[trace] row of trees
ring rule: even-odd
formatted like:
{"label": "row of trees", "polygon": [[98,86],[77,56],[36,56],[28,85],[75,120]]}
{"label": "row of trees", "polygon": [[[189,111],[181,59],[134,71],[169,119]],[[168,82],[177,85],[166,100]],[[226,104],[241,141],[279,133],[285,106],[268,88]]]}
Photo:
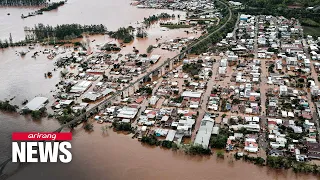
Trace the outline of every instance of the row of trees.
{"label": "row of trees", "polygon": [[320,174],[320,166],[314,164],[314,165],[309,164],[301,162],[296,162],[295,158],[292,159],[284,157],[278,157],[268,156],[267,159],[267,166],[272,167],[270,168],[283,169],[281,168],[287,169],[292,168],[294,172],[312,173],[316,174]]}
{"label": "row of trees", "polygon": [[211,149],[207,148],[205,148],[201,145],[197,145],[197,144],[195,145],[191,145],[185,149],[185,153],[187,154],[194,155],[210,155],[212,154]]}
{"label": "row of trees", "polygon": [[52,3],[48,6],[40,9],[39,11],[38,9],[38,12],[49,11],[56,9],[60,6],[64,5],[66,3],[63,1],[59,1],[61,2],[56,2]]}
{"label": "row of trees", "polygon": [[144,18],[144,19],[143,23],[147,26],[149,26],[153,23],[161,19],[175,18],[174,17],[176,16],[173,14],[171,15],[167,13],[162,13],[158,15],[154,15],[147,17],[149,18]]}
{"label": "row of trees", "polygon": [[34,6],[43,5],[47,3],[49,1],[45,0],[0,0],[0,5],[3,6]]}
{"label": "row of trees", "polygon": [[161,141],[158,141],[157,137],[153,134],[148,136],[143,136],[141,140],[141,142],[147,144],[151,146],[155,146],[153,145],[159,146],[161,143]]}
{"label": "row of trees", "polygon": [[29,43],[31,43],[31,41],[29,40],[14,42],[10,42],[7,40],[3,40],[5,41],[0,40],[0,49],[3,48],[13,47],[20,46],[25,46]]}
{"label": "row of trees", "polygon": [[68,40],[73,39],[78,37],[82,37],[83,32],[84,33],[95,34],[101,34],[105,33],[106,29],[104,25],[100,24],[101,25],[90,25],[70,24],[66,24],[58,25],[55,27],[39,23],[38,25],[35,25],[34,29],[31,29],[38,40],[42,40],[47,38],[50,37],[54,37],[58,39],[59,40]]}

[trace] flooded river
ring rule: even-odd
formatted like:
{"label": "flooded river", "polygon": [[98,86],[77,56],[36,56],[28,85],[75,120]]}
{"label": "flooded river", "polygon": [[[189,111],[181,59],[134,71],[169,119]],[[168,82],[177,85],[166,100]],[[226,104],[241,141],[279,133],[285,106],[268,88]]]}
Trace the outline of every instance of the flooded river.
{"label": "flooded river", "polygon": [[[69,0],[66,4],[53,11],[46,12],[42,15],[35,16],[24,19],[21,18],[21,14],[27,14],[40,8],[8,8],[0,7],[0,39],[9,39],[9,34],[12,33],[13,41],[24,40],[24,27],[34,27],[34,25],[40,23],[52,25],[77,23],[80,24],[103,24],[110,30],[116,30],[117,28],[130,25],[142,20],[144,18],[159,12],[171,12],[173,11],[168,11],[152,9],[139,9],[134,6],[130,6],[130,0],[94,0],[90,1],[84,0]],[[11,13],[8,17],[7,13]]]}
{"label": "flooded river", "polygon": [[318,179],[314,176],[298,175],[288,171],[282,171],[278,172],[264,167],[263,168],[241,161],[232,161],[227,155],[224,160],[216,159],[215,153],[210,157],[190,157],[181,152],[174,152],[157,147],[153,148],[141,145],[136,139],[132,139],[130,135],[118,134],[109,129],[104,135],[99,124],[95,124],[95,129],[91,134],[86,133],[83,129],[75,130],[73,144],[73,161],[69,164],[33,164],[29,165],[11,178],[13,180],[18,180],[24,178],[35,178],[52,180],[61,179],[70,179],[71,174],[73,179],[87,179],[120,180],[124,179],[141,180],[147,180],[151,179],[158,180],[168,179],[183,180],[192,180],[196,179],[205,180],[229,180],[233,179],[242,180],[268,180],[272,179],[283,180],[287,179],[312,180]]}
{"label": "flooded river", "polygon": [[[74,131],[73,150],[73,161],[69,164],[30,164],[9,179],[17,179],[27,178],[40,179],[70,179],[70,175],[74,179],[108,179],[112,180],[125,179],[211,179],[219,180],[230,179],[257,179],[261,180],[274,179],[317,179],[317,177],[305,175],[297,175],[289,171],[279,172],[239,161],[231,161],[228,157],[224,160],[217,160],[215,156],[207,157],[190,157],[178,152],[174,152],[157,148],[143,147],[137,140],[133,140],[130,136],[115,133],[110,130],[104,135],[100,129],[101,125],[95,124],[95,130],[89,134],[80,128]],[[52,12],[46,12],[42,15],[24,19],[20,18],[21,14],[26,14],[38,8],[0,8],[0,39],[8,39],[11,32],[14,42],[24,38],[23,26],[31,27],[38,23],[53,25],[67,23],[94,24],[103,24],[111,31],[123,26],[133,25],[145,17],[161,12],[174,13],[170,11],[150,9],[138,9],[130,5],[130,0],[69,0],[67,4]],[[42,54],[36,59],[31,58],[29,52],[23,59],[16,53],[25,48],[23,48],[12,48],[0,50],[0,100],[14,98],[12,102],[20,106],[22,101],[40,95],[51,97],[55,90],[55,86],[59,81],[59,71],[53,71],[53,61],[49,60]],[[59,127],[58,122],[52,119],[43,119],[37,122],[28,117],[4,113],[0,113],[0,163],[11,155],[11,132],[18,131],[51,131]],[[155,38],[163,37],[172,38],[186,35],[182,30],[174,30],[169,33],[158,30],[150,31],[148,39],[137,40],[125,48],[124,52],[131,52],[133,45],[143,53],[149,45],[155,43]],[[104,43],[110,39],[104,36],[92,36],[90,40],[96,39],[95,44]],[[178,52],[164,52],[157,49],[154,53],[162,55],[164,60],[169,57],[174,55]],[[44,79],[44,73],[49,71],[53,72],[53,77],[49,79]],[[37,50],[42,50],[46,47],[36,47]],[[7,17],[7,13],[12,14]]]}

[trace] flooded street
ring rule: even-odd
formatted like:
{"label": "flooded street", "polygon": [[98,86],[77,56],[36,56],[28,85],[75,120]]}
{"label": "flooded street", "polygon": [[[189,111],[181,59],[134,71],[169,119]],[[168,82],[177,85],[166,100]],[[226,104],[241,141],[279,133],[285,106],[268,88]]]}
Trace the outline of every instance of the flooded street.
{"label": "flooded street", "polygon": [[[216,159],[216,153],[209,157],[188,156],[181,152],[175,152],[157,147],[153,148],[142,145],[130,135],[117,134],[110,129],[105,133],[100,129],[102,125],[94,123],[94,131],[90,133],[85,132],[81,126],[75,129],[73,134],[72,149],[73,161],[68,164],[30,164],[9,179],[38,178],[50,180],[63,179],[70,179],[71,174],[73,179],[108,179],[112,180],[123,179],[173,179],[182,180],[205,179],[226,180],[232,179],[245,180],[249,179],[266,180],[272,179],[283,180],[287,179],[306,180],[315,180],[320,178],[311,175],[297,174],[290,171],[277,171],[245,162],[234,160],[230,153],[224,160]],[[177,14],[182,12],[156,9],[139,9],[130,5],[130,0],[69,0],[66,4],[54,11],[46,12],[42,15],[21,19],[20,15],[37,10],[39,8],[0,8],[0,40],[8,39],[11,32],[14,41],[24,40],[24,26],[32,27],[38,23],[53,25],[74,23],[85,24],[103,24],[110,30],[115,30],[120,27],[131,26],[140,26],[135,22],[140,21],[145,17],[162,12],[173,13]],[[46,48],[38,45],[35,49],[28,53],[25,57],[21,57],[18,52],[27,49],[26,47],[0,49],[0,100],[13,99],[12,103],[22,107],[21,103],[26,99],[30,100],[37,95],[48,97],[51,105],[53,95],[56,90],[55,86],[60,80],[60,71],[53,71],[55,59],[49,60],[45,54],[39,53],[36,59],[30,57],[36,51],[42,51]],[[4,113],[0,112],[0,142],[2,142],[0,149],[0,163],[11,155],[11,133],[18,131],[53,131],[59,127],[58,121],[45,118],[39,121],[35,121],[30,117]],[[132,53],[134,47],[144,54],[149,45],[157,43],[156,38],[160,38],[160,42],[166,39],[173,39],[179,37],[196,37],[201,34],[186,34],[182,28],[168,31],[163,31],[159,28],[159,24],[154,24],[148,31],[148,38],[136,40],[122,49],[121,54]],[[178,54],[180,50],[168,51],[157,48],[151,53],[161,55],[159,62],[151,67],[148,71],[155,68],[168,58]],[[115,40],[105,36],[89,36],[91,50],[96,52],[97,46]],[[205,94],[210,95],[213,84],[223,84],[224,82],[214,82],[218,66],[217,62],[212,69],[214,74]],[[53,76],[49,78],[43,77],[46,72],[52,72]],[[200,117],[204,116],[204,110],[200,110]],[[203,105],[207,104],[207,99],[204,99]],[[182,81],[178,87],[182,89]],[[200,118],[197,123],[200,127]],[[10,12],[10,16],[5,15]]]}

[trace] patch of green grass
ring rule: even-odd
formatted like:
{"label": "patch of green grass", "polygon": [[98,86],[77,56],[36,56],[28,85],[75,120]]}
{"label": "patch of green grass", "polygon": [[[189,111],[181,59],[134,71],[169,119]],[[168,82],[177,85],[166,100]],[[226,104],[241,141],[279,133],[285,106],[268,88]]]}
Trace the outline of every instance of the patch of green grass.
{"label": "patch of green grass", "polygon": [[309,35],[316,37],[320,37],[320,27],[313,27],[307,26],[303,26],[304,34]]}
{"label": "patch of green grass", "polygon": [[313,20],[309,18],[304,18],[302,19],[301,20],[301,24],[304,26],[319,27],[320,27],[320,23]]}

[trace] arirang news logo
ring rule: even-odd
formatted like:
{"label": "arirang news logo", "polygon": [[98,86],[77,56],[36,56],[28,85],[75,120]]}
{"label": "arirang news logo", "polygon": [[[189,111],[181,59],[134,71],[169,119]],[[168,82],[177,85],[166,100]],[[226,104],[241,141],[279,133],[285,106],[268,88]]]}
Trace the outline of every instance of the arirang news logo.
{"label": "arirang news logo", "polygon": [[72,158],[72,153],[68,150],[72,147],[70,142],[67,141],[72,140],[72,133],[48,133],[40,132],[42,133],[36,132],[13,132],[12,135],[12,162],[58,162],[67,163],[71,162]]}

